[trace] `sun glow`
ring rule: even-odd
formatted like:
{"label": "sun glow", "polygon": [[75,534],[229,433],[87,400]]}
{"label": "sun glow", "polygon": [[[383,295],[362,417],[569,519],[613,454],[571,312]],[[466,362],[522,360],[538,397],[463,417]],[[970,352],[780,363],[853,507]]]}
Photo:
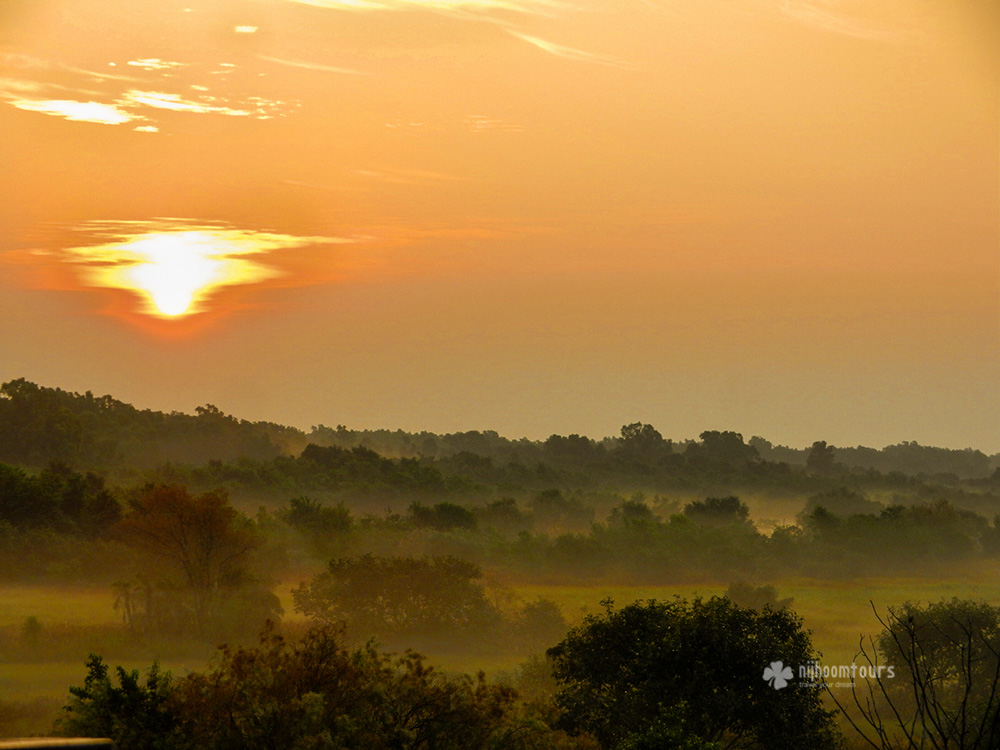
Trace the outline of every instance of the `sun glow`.
{"label": "sun glow", "polygon": [[265,249],[254,244],[254,235],[230,230],[199,229],[187,231],[150,232],[138,235],[124,242],[87,249],[91,262],[85,274],[92,285],[133,291],[144,298],[144,312],[166,318],[175,318],[200,311],[204,301],[221,287],[255,282],[277,275],[274,270],[244,256]]}
{"label": "sun glow", "polygon": [[132,249],[146,260],[118,270],[122,278],[129,286],[146,294],[159,313],[170,318],[190,312],[196,298],[211,289],[213,285],[233,275],[231,265],[233,261],[218,258],[211,236],[201,232],[179,232],[181,233],[155,235],[139,239],[132,243]]}
{"label": "sun glow", "polygon": [[89,236],[91,243],[55,249],[25,249],[8,258],[34,268],[32,284],[39,288],[60,289],[100,288],[123,291],[103,312],[133,318],[134,314],[164,321],[175,321],[199,314],[234,310],[234,297],[220,294],[230,287],[297,286],[325,283],[343,270],[342,259],[323,249],[327,246],[358,243],[359,239],[325,236],[297,235],[238,228],[223,222],[206,222],[177,218],[161,218],[145,220],[90,220],[74,227],[73,231]]}

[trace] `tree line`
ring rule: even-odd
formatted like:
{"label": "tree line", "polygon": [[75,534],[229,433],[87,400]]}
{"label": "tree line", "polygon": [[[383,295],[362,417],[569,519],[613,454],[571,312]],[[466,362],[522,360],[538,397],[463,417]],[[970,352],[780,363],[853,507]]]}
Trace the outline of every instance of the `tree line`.
{"label": "tree line", "polygon": [[[0,461],[39,468],[57,460],[77,468],[112,470],[154,467],[169,463],[202,465],[209,460],[228,462],[244,459],[266,462],[283,455],[298,455],[308,443],[351,449],[361,446],[389,458],[410,458],[432,463],[448,475],[491,477],[490,481],[527,481],[539,467],[577,477],[629,479],[637,475],[664,486],[677,486],[719,471],[748,480],[780,482],[781,476],[811,467],[852,473],[936,477],[954,481],[988,478],[1000,469],[1000,455],[988,456],[978,449],[943,449],[906,442],[880,449],[861,447],[833,447],[820,440],[807,448],[788,448],[754,435],[747,443],[737,431],[706,431],[697,439],[673,443],[651,425],[635,422],[624,426],[619,435],[597,439],[576,435],[554,435],[543,441],[505,438],[490,430],[443,434],[314,426],[309,432],[268,422],[251,422],[228,415],[209,403],[196,408],[193,415],[142,410],[107,395],[81,394],[40,386],[22,378],[0,384]],[[822,466],[824,449],[833,460]]]}

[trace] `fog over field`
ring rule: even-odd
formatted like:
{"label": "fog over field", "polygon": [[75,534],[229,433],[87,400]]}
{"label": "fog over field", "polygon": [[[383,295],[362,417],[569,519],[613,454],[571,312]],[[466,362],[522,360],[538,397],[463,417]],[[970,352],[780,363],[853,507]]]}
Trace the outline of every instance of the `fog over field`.
{"label": "fog over field", "polygon": [[[807,686],[810,666],[852,670],[888,661],[905,674],[905,653],[892,651],[893,622],[934,621],[960,623],[987,660],[968,676],[977,691],[987,690],[1000,603],[994,580],[1000,566],[1000,456],[907,443],[880,448],[840,448],[821,441],[798,449],[730,431],[709,431],[675,444],[649,423],[630,423],[608,438],[552,435],[544,441],[510,440],[490,431],[443,434],[316,427],[308,433],[274,423],[248,422],[208,404],[192,414],[146,411],[111,397],[73,393],[20,379],[0,385],[0,588],[4,603],[0,629],[0,734],[111,734],[124,747],[141,747],[159,737],[181,748],[210,742],[206,711],[269,711],[267,700],[306,701],[275,726],[251,730],[238,719],[219,742],[255,747],[273,735],[308,743],[330,731],[344,696],[318,684],[327,718],[314,717],[296,671],[315,661],[364,691],[418,690],[441,723],[458,700],[468,711],[432,737],[417,733],[414,748],[448,735],[451,746],[490,746],[490,736],[527,731],[539,747],[613,747],[666,734],[678,741],[755,743],[766,727],[737,722],[732,706],[685,718],[686,692],[679,686],[672,720],[651,719],[641,704],[619,729],[576,713],[589,649],[613,648],[593,639],[615,626],[651,650],[664,638],[683,638],[675,650],[710,648],[720,662],[698,665],[702,679],[734,680],[724,689],[759,718],[778,708],[776,687],[745,680],[725,659],[790,664],[802,683],[784,711],[801,712],[799,729],[779,734],[783,742],[864,743],[860,717],[829,711],[869,684],[860,678]],[[377,702],[364,709],[376,724],[333,733],[334,745],[416,730],[392,723],[396,708]],[[661,691],[691,666],[662,664],[650,651],[653,684],[628,689]],[[237,708],[217,689],[233,679],[262,694]],[[997,708],[987,700],[968,709],[971,721],[985,722]],[[745,642],[758,652],[722,657]],[[142,697],[144,709],[126,708],[129,694]],[[660,617],[664,633],[640,635]],[[488,720],[482,700],[504,708]],[[435,669],[404,655],[415,648]],[[904,710],[910,700],[904,691],[891,694]],[[481,684],[461,677],[484,670]]]}
{"label": "fog over field", "polygon": [[990,0],[3,0],[0,12],[0,736],[110,737],[120,749],[720,750],[1000,748],[1000,196],[1000,5]]}

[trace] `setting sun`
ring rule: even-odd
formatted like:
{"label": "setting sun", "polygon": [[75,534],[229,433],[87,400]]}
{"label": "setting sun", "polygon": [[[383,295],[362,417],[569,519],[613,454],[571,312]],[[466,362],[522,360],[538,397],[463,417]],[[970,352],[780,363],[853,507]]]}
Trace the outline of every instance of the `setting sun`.
{"label": "setting sun", "polygon": [[342,238],[318,236],[300,236],[236,228],[222,222],[199,222],[183,219],[158,219],[146,221],[120,221],[98,220],[75,227],[76,231],[88,236],[89,243],[63,249],[29,254],[35,264],[45,265],[55,257],[81,288],[124,290],[137,302],[128,309],[143,316],[170,320],[219,309],[217,293],[225,287],[254,285],[288,275],[282,264],[289,263],[288,255],[282,260],[275,253],[297,248],[311,248],[353,242]]}
{"label": "setting sun", "polygon": [[264,250],[252,235],[230,230],[199,229],[187,231],[179,230],[142,233],[120,242],[87,248],[78,248],[76,252],[86,256],[85,276],[90,285],[125,290],[139,295],[143,299],[142,312],[160,317],[173,318],[199,312],[203,302],[221,287],[257,282],[275,276],[277,271],[243,256]]}
{"label": "setting sun", "polygon": [[200,232],[182,232],[174,234],[153,235],[136,240],[133,244],[133,251],[147,259],[119,270],[121,277],[134,289],[148,295],[149,300],[162,315],[170,317],[180,316],[192,311],[192,305],[196,299],[208,293],[216,283],[226,278],[228,262],[211,256],[218,251],[210,236]]}
{"label": "setting sun", "polygon": [[0,130],[10,147],[0,153],[0,364],[6,378],[27,377],[173,409],[208,399],[252,417],[301,424],[365,424],[548,437],[555,432],[601,435],[639,417],[684,440],[706,429],[734,429],[791,446],[822,440],[883,445],[903,441],[999,449],[1000,301],[997,138],[1000,4],[977,0],[743,0],[731,3],[654,0],[184,0],[26,0],[0,4]]}

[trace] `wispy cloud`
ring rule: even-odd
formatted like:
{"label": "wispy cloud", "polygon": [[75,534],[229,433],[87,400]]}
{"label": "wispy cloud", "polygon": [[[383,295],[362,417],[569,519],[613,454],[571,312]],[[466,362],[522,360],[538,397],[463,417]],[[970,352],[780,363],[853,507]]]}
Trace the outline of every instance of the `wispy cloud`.
{"label": "wispy cloud", "polygon": [[515,37],[557,57],[575,61],[594,63],[627,70],[637,69],[635,65],[621,59],[589,52],[561,45],[508,28],[507,32]]}
{"label": "wispy cloud", "polygon": [[[137,78],[113,73],[94,71],[47,60],[19,53],[0,52],[0,66],[25,71],[62,71],[95,79],[104,80],[137,81]],[[114,67],[114,63],[109,63],[109,67]]]}
{"label": "wispy cloud", "polygon": [[280,65],[291,67],[330,73],[352,75],[368,75],[366,73],[352,69],[326,65],[312,62],[294,59],[281,58],[263,55],[258,55],[258,59]]}
{"label": "wispy cloud", "polygon": [[391,11],[419,9],[444,12],[457,11],[487,12],[494,11],[508,11],[525,14],[542,14],[556,9],[570,7],[567,3],[556,0],[286,0],[289,2],[317,7],[348,11]]}
{"label": "wispy cloud", "polygon": [[209,97],[201,97],[202,101],[182,98],[180,95],[161,92],[132,90],[127,92],[123,98],[124,102],[131,106],[141,105],[154,108],[180,112],[211,113],[233,116],[248,116],[252,113],[248,110],[215,105],[202,100]]}
{"label": "wispy cloud", "polygon": [[898,33],[877,28],[862,20],[838,11],[841,4],[836,0],[783,0],[779,6],[781,11],[797,21],[826,32],[869,40],[890,40],[898,37]]}
{"label": "wispy cloud", "polygon": [[58,100],[52,100],[25,98],[12,98],[8,102],[18,109],[61,117],[70,121],[116,125],[142,118],[129,112],[114,104],[106,104],[92,101]]}
{"label": "wispy cloud", "polygon": [[[270,99],[257,96],[236,100],[202,94],[192,97],[162,91],[131,89],[113,98],[107,96],[104,101],[81,98],[87,96],[101,97],[100,92],[90,92],[70,87],[12,78],[1,78],[0,83],[0,100],[18,109],[62,118],[68,121],[115,125],[136,121],[150,121],[153,111],[160,110],[193,114],[210,114],[266,120],[284,116],[299,106],[299,102]],[[147,132],[159,132],[159,128],[151,124],[136,130]],[[192,87],[199,91],[207,91],[206,87]]]}
{"label": "wispy cloud", "polygon": [[162,60],[158,58],[143,58],[135,60],[131,60],[126,63],[129,66],[141,68],[145,70],[169,70],[184,67],[184,63],[175,62]]}
{"label": "wispy cloud", "polygon": [[398,169],[382,169],[376,170],[363,169],[354,170],[354,174],[361,177],[387,183],[411,185],[424,185],[448,182],[459,181],[464,178],[437,172],[422,170]]}
{"label": "wispy cloud", "polygon": [[523,126],[503,120],[489,117],[484,115],[469,115],[465,118],[465,122],[471,131],[477,133],[489,131],[514,132],[523,132]]}

